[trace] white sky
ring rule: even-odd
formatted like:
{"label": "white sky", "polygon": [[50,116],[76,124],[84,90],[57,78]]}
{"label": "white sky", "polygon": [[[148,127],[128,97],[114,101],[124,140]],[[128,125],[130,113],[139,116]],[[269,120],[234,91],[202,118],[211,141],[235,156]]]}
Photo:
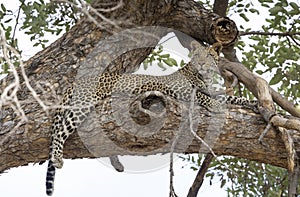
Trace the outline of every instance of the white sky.
{"label": "white sky", "polygon": [[[63,197],[70,196],[74,197],[87,196],[107,196],[111,197],[120,196],[127,196],[136,197],[141,196],[146,197],[161,196],[165,197],[169,195],[169,170],[168,166],[158,170],[154,170],[147,173],[127,173],[129,172],[119,173],[110,167],[106,166],[97,159],[87,159],[65,160],[64,167],[57,171],[55,181],[55,189],[53,197]],[[5,173],[0,175],[0,196],[11,197],[27,196],[36,197],[46,196],[45,191],[45,180],[47,163],[40,165],[32,165],[10,169]],[[174,182],[175,190],[179,197],[186,196],[191,185],[192,184],[197,172],[190,169],[185,162],[178,158],[174,164],[175,177],[174,175]],[[220,184],[217,178],[211,187],[206,179],[200,191],[198,196],[216,196],[221,197],[226,196],[226,192],[220,188]],[[40,50],[40,48],[33,48],[28,36],[18,31],[16,37],[19,37],[20,46],[23,51],[24,59],[27,59]],[[4,3],[9,9],[16,10],[18,7],[18,0],[12,0],[8,1],[0,0],[0,3]],[[255,18],[251,18],[257,27],[265,21],[259,16],[252,16]],[[158,157],[147,156],[147,161],[153,159],[153,163]],[[238,25],[244,22],[233,19]],[[173,48],[170,46],[166,46],[167,49]],[[50,37],[49,40],[56,40]],[[140,159],[144,159],[142,156]],[[181,166],[187,166],[184,168]]]}
{"label": "white sky", "polygon": [[[164,196],[168,196],[169,188],[169,173],[167,167],[162,169],[147,173],[119,173],[111,168],[107,167],[95,159],[80,159],[76,160],[65,160],[64,166],[61,170],[57,170],[55,182],[55,189],[53,197],[63,197],[70,196],[75,197],[90,196],[88,197],[105,196],[113,197],[120,196],[142,197]],[[39,197],[46,196],[45,191],[45,186],[46,164],[40,165],[34,165],[30,164],[29,166],[15,168],[10,170],[6,173],[1,175],[0,182],[0,186],[1,196],[10,197],[28,196],[35,197]],[[174,180],[175,190],[179,196],[186,196],[195,176],[196,172],[187,167],[182,169],[187,163],[177,160],[174,165],[175,175]],[[210,196],[214,193],[214,196],[226,196],[224,191],[220,189],[219,183],[216,179],[214,183],[211,187],[206,180],[198,195],[201,196]]]}

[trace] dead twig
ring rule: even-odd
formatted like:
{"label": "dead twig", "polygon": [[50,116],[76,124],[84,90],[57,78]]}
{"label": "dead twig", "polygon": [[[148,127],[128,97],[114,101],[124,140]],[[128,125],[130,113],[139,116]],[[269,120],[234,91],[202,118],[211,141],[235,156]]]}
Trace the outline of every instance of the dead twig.
{"label": "dead twig", "polygon": [[272,127],[272,125],[273,124],[269,123],[268,124],[260,136],[258,140],[259,140],[260,144],[264,145],[263,139],[264,137],[267,133]]}
{"label": "dead twig", "polygon": [[170,182],[169,186],[170,190],[169,193],[169,197],[178,197],[175,192],[174,188],[173,179],[174,174],[173,165],[173,155],[176,144],[179,138],[179,134],[177,134],[172,144],[170,154],[170,164],[169,168],[170,178]]}

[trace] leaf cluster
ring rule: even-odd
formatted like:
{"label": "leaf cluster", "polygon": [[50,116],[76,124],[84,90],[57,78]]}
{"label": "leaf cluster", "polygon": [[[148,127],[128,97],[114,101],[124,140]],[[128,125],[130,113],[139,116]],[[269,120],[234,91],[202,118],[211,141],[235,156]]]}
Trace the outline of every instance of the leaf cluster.
{"label": "leaf cluster", "polygon": [[[17,50],[18,52],[18,42],[16,38],[14,38],[14,29],[12,26],[4,25],[9,23],[13,20],[14,16],[14,13],[10,10],[7,9],[4,5],[5,4],[0,4],[0,18],[1,24],[0,22],[1,28],[4,32],[4,36],[7,41],[7,44],[11,46]],[[4,51],[1,44],[0,49],[0,74],[3,74],[8,73],[9,69],[9,65],[5,59],[4,56]],[[17,66],[19,65],[18,61],[18,57],[14,56],[16,55],[11,53],[12,52],[7,52],[9,53],[7,54],[16,67]]]}
{"label": "leaf cluster", "polygon": [[[288,178],[288,173],[286,169],[284,169],[244,159],[227,156],[222,156],[212,162],[208,171],[206,174],[206,179],[207,177],[212,185],[216,180],[220,183],[220,187],[226,189],[228,196],[236,197],[243,196],[255,197],[258,196],[270,197],[277,196],[287,196]],[[189,163],[192,170],[199,170],[199,166],[200,166],[204,159],[204,155],[200,154],[196,155],[181,156],[180,158]]]}
{"label": "leaf cluster", "polygon": [[[61,33],[69,30],[76,22],[80,16],[79,11],[73,8],[70,4],[53,2],[47,2],[47,3],[43,0],[31,1],[19,0],[19,5],[18,10],[8,10],[3,3],[1,4],[0,17],[1,21],[1,25],[5,31],[6,39],[12,46],[17,47],[17,39],[13,37],[17,26],[19,27],[18,31],[22,31],[30,36],[30,41],[34,42],[33,46],[42,45],[40,46],[45,47],[45,45],[48,41],[47,37],[48,33],[56,35],[60,35]],[[18,12],[18,14],[14,13]]]}
{"label": "leaf cluster", "polygon": [[30,40],[35,42],[34,46],[41,45],[45,48],[45,44],[49,41],[45,38],[46,33],[50,33],[53,34],[58,35],[65,31],[68,31],[72,25],[74,25],[79,18],[78,11],[68,4],[62,3],[52,3],[54,2],[45,3],[44,0],[40,0],[32,2],[30,1],[26,2],[22,2],[21,8],[23,12],[24,16],[21,27],[21,30],[25,30],[26,34],[30,35]]}
{"label": "leaf cluster", "polygon": [[151,66],[155,62],[162,70],[163,71],[167,69],[166,65],[167,66],[171,67],[175,66],[177,67],[179,66],[181,67],[186,64],[185,63],[182,59],[179,64],[169,53],[165,53],[163,50],[163,47],[164,46],[160,45],[159,46],[155,48],[149,56],[143,61],[143,66],[145,71],[147,69],[149,65]]}
{"label": "leaf cluster", "polygon": [[[289,2],[285,0],[275,3],[270,0],[259,0],[260,4],[267,12],[269,14],[261,28],[255,26],[245,29],[241,24],[240,28],[246,32],[250,32],[259,30],[263,34],[253,34],[249,33],[250,37],[247,39],[242,38],[242,39],[238,44],[239,49],[243,55],[242,59],[242,63],[252,70],[268,79],[269,83],[281,93],[291,100],[293,100],[295,104],[299,104],[300,100],[300,64],[300,12],[299,5],[294,2]],[[251,3],[245,5],[245,7],[250,4]]]}

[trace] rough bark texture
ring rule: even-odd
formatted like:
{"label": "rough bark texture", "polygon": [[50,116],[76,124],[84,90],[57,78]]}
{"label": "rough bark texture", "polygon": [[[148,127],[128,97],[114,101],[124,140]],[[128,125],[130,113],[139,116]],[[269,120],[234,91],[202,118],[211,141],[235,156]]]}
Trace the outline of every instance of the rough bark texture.
{"label": "rough bark texture", "polygon": [[[110,36],[112,32],[118,32],[126,28],[154,25],[176,29],[193,37],[198,40],[211,44],[218,42],[227,45],[234,41],[237,35],[237,30],[233,22],[206,10],[198,4],[189,0],[174,1],[174,4],[165,4],[165,1],[124,0],[124,6],[117,10],[106,14],[106,16],[121,21],[118,28],[106,24],[109,31],[104,30],[87,19],[82,20],[53,44],[37,54],[27,62],[25,69],[33,86],[44,100],[51,104],[57,104],[62,94],[74,81],[81,64],[95,47],[99,41]],[[1,131],[0,148],[0,171],[34,162],[40,162],[46,160],[48,156],[49,134],[53,110],[47,115],[33,98],[23,82],[18,95],[29,121],[13,130],[19,120],[11,109],[7,107],[2,108],[0,127]],[[233,108],[225,116],[224,124],[219,128],[223,131],[212,146],[217,155],[231,155],[283,167],[287,167],[285,147],[276,131],[271,130],[264,139],[267,147],[260,145],[258,141],[259,135],[264,129],[266,125],[262,117],[249,111]],[[159,134],[159,138],[155,137],[148,137],[138,142],[129,135],[125,135],[112,125],[104,125],[104,131],[110,132],[97,132],[100,128],[90,128],[89,119],[82,127],[83,131],[87,130],[85,137],[91,143],[89,151],[84,145],[81,138],[76,133],[67,141],[64,153],[66,158],[100,157],[105,156],[133,154],[138,155],[146,155],[170,152],[169,140],[176,134],[180,120],[187,117],[182,117],[174,109],[180,108],[175,103],[170,101],[169,106],[165,108],[170,110],[168,117],[169,125]],[[143,60],[151,51],[153,47],[149,46],[144,48],[139,48],[123,54],[112,62],[105,71],[117,70],[121,72],[130,72],[136,69]],[[203,137],[207,128],[211,126],[211,114],[203,110],[199,116],[202,122],[198,127],[198,134]],[[207,149],[200,149],[200,144],[195,139],[186,148],[184,153],[207,152]],[[292,135],[298,150],[300,137],[295,131]],[[5,81],[1,81],[1,88],[5,88],[6,83],[12,82],[12,77],[8,77]],[[102,1],[94,1],[94,8],[103,7]],[[177,144],[187,145],[184,136]],[[120,43],[112,40],[111,47]],[[92,146],[96,154],[89,153]],[[37,87],[38,83],[45,90],[43,91]],[[115,148],[115,143],[123,148]],[[158,42],[158,39],[154,39],[152,44]],[[163,32],[158,36],[162,37],[166,32]],[[175,150],[180,153],[183,149]],[[107,49],[108,54],[111,49]]]}
{"label": "rough bark texture", "polygon": [[213,8],[213,12],[219,15],[224,17],[226,16],[226,12],[228,7],[228,0],[215,0],[214,3]]}
{"label": "rough bark texture", "polygon": [[[224,123],[220,129],[222,131],[216,142],[211,145],[216,154],[221,155],[231,155],[283,167],[286,167],[286,152],[285,147],[276,131],[271,130],[264,139],[266,146],[261,145],[258,140],[259,136],[264,129],[266,125],[262,117],[249,111],[238,109],[232,109],[226,116]],[[117,155],[150,155],[158,153],[166,153],[170,152],[170,141],[177,131],[172,129],[178,128],[180,121],[179,114],[170,117],[169,127],[162,130],[158,137],[149,137],[138,142],[135,138],[120,132],[115,132],[111,133],[105,132],[99,132],[99,126],[91,129],[87,125],[93,125],[93,119],[89,119],[86,123],[83,124],[80,131],[81,134],[80,138],[77,134],[72,135],[66,143],[64,154],[65,158],[89,158]],[[33,130],[29,130],[22,133],[14,134],[7,138],[1,146],[1,171],[16,166],[25,165],[31,162],[38,162],[46,160],[48,155],[49,134],[48,130],[42,133]],[[204,138],[208,129],[211,125],[211,116],[204,112],[201,119],[203,121],[198,128],[198,135]],[[196,153],[201,152],[206,153],[208,150],[202,147],[197,140],[193,140],[186,148],[185,153]],[[177,142],[185,147],[187,140],[183,137]],[[300,135],[294,132],[293,139],[299,139]],[[112,125],[105,125],[108,127],[118,130]],[[188,129],[184,135],[190,135]],[[182,152],[182,147],[178,150],[174,152]],[[84,145],[82,141],[90,143]],[[222,117],[218,121],[223,122]],[[88,152],[92,149],[92,153]]]}

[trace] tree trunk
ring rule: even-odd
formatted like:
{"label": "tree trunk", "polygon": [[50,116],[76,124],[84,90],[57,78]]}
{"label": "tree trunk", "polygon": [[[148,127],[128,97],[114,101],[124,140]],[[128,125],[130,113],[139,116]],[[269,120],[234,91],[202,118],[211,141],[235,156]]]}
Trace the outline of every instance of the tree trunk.
{"label": "tree trunk", "polygon": [[[87,18],[83,19],[58,40],[26,62],[25,69],[31,85],[36,91],[42,100],[50,106],[58,104],[62,94],[76,79],[80,71],[86,71],[86,64],[94,62],[88,62],[87,57],[95,52],[93,51],[99,42],[111,36],[111,32],[117,33],[125,29],[143,26],[161,26],[174,29],[189,35],[197,40],[211,44],[218,42],[226,45],[235,41],[237,34],[236,25],[230,20],[219,16],[205,9],[199,4],[191,0],[172,1],[168,4],[163,1],[124,0],[124,5],[115,11],[103,14],[107,17],[113,18],[121,23],[116,26],[109,24],[102,26],[96,25]],[[119,155],[147,155],[170,152],[170,142],[176,134],[182,135],[174,152],[196,153],[208,151],[195,139],[188,141],[186,137],[192,134],[188,131],[178,133],[180,125],[186,117],[174,109],[182,109],[174,101],[170,101],[165,109],[169,112],[164,127],[159,134],[158,138],[152,135],[139,139],[134,139],[131,135],[110,124],[97,125],[93,128],[88,127],[93,119],[88,119],[81,127],[79,134],[72,135],[67,141],[64,152],[65,158],[89,158]],[[210,139],[213,150],[219,155],[231,155],[283,167],[287,167],[285,147],[276,131],[272,129],[264,139],[266,147],[259,144],[258,139],[260,134],[264,129],[266,125],[262,117],[249,111],[234,107],[223,116],[215,116],[202,109],[196,117],[202,122],[196,128],[199,136],[205,138],[206,131],[211,132],[221,131],[215,139]],[[1,120],[0,125],[0,172],[13,167],[44,161],[48,158],[51,119],[54,109],[49,110],[47,114],[35,100],[26,86],[22,78],[21,85],[17,95],[28,119],[26,123],[18,124],[20,120],[9,106],[2,107],[0,115]],[[162,36],[171,30],[156,33],[157,37],[153,39],[151,43],[142,48],[134,49],[128,52],[117,51],[120,55],[109,64],[105,71],[109,72],[117,70],[122,73],[134,71],[149,53]],[[127,42],[113,39],[104,41],[107,43],[111,42],[110,48]],[[1,92],[6,85],[13,81],[13,77],[9,76],[1,82]],[[299,134],[293,132],[292,136],[296,143],[296,149],[299,149]],[[94,1],[93,5],[96,9],[103,7],[103,1]],[[110,57],[111,48],[103,49]],[[210,124],[213,116],[215,121],[223,124]],[[88,149],[82,141],[89,142]]]}

